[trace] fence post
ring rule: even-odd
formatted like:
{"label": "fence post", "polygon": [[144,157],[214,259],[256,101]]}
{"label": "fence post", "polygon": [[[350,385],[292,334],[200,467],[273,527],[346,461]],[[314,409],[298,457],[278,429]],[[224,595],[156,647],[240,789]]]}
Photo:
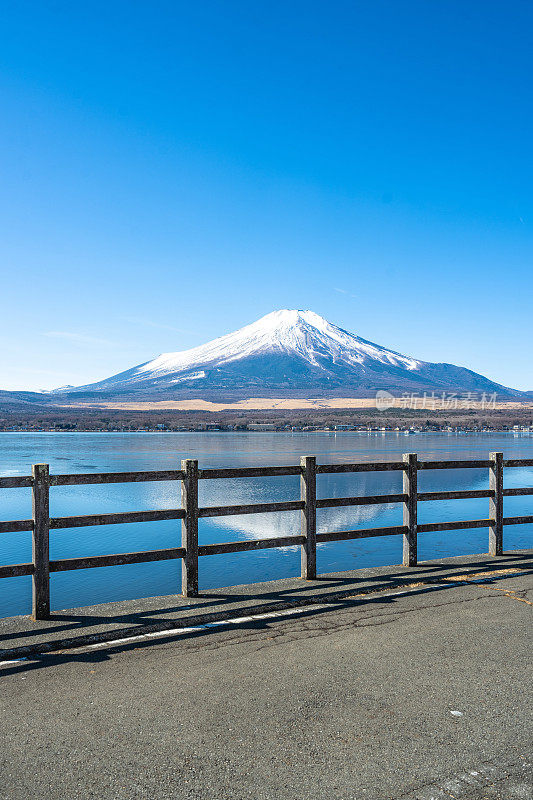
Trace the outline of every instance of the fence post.
{"label": "fence post", "polygon": [[503,453],[499,452],[491,452],[489,456],[491,463],[489,470],[489,488],[494,492],[494,496],[489,499],[489,517],[492,521],[489,530],[489,554],[493,556],[498,556],[503,554]]}
{"label": "fence post", "polygon": [[316,458],[312,456],[303,456],[301,460],[301,476],[300,480],[301,492],[301,499],[304,503],[304,507],[301,512],[301,534],[306,538],[301,547],[301,578],[309,580],[316,579]]}
{"label": "fence post", "polygon": [[185,512],[185,517],[182,521],[182,546],[185,550],[185,556],[182,560],[182,595],[186,597],[198,597],[198,460],[182,460],[181,468],[184,473],[184,477],[182,481],[182,507]]}
{"label": "fence post", "polygon": [[403,565],[408,566],[417,566],[417,453],[407,453],[403,455],[403,460],[407,465],[407,469],[403,471],[403,493],[407,495],[403,508],[403,524],[409,529],[403,536]]}
{"label": "fence post", "polygon": [[32,558],[34,570],[32,577],[32,615],[34,619],[39,620],[49,619],[50,613],[49,564],[49,464],[34,464],[32,468],[33,483],[32,490],[32,512],[33,520],[32,543]]}

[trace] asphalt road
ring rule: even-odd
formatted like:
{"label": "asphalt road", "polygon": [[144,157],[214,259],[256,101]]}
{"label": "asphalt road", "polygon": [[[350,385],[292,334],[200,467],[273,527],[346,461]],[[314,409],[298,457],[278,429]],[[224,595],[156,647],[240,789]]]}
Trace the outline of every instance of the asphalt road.
{"label": "asphalt road", "polygon": [[533,579],[525,573],[495,583],[420,587],[408,593],[367,596],[328,606],[299,609],[256,621],[198,629],[177,637],[144,638],[112,648],[105,645],[1,665],[0,708],[2,727],[0,794],[2,800],[110,799],[295,800],[360,800],[440,800],[454,796],[463,800],[531,800],[531,626]]}

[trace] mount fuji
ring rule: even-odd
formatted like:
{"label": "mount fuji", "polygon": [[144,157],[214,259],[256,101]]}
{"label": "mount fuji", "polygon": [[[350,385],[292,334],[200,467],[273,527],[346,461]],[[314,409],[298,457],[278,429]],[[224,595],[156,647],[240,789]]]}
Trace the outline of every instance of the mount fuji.
{"label": "mount fuji", "polygon": [[282,310],[270,313],[253,323],[201,346],[184,351],[165,353],[152,360],[96,383],[77,387],[65,387],[54,392],[55,403],[61,398],[120,400],[160,400],[198,398],[206,400],[231,401],[254,397],[275,398],[370,397],[379,389],[396,394],[403,392],[496,392],[499,398],[521,398],[523,393],[502,386],[468,369],[445,363],[432,363],[409,357],[361,338],[334,325],[312,311]]}

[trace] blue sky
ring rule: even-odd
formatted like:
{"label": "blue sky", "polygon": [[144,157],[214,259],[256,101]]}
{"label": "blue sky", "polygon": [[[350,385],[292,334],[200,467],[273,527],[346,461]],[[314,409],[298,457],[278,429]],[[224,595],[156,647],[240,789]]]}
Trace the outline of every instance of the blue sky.
{"label": "blue sky", "polygon": [[309,308],[358,335],[419,358],[465,365],[507,385],[533,390],[532,336],[533,178],[533,6],[530,2],[373,0],[344,2],[219,0],[192,2],[0,2],[0,267],[1,389],[39,389],[98,380],[163,352],[193,347],[279,308]]}

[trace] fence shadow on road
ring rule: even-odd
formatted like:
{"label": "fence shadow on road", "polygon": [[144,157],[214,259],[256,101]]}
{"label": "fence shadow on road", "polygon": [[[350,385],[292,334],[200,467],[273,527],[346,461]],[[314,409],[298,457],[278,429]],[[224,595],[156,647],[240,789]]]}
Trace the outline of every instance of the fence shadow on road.
{"label": "fence shadow on road", "polygon": [[[112,630],[113,641],[95,644],[80,641],[79,648],[88,648],[85,652],[54,651],[30,654],[17,661],[8,662],[16,657],[14,651],[0,651],[0,657],[7,659],[0,671],[0,677],[22,674],[51,666],[75,663],[97,664],[111,659],[113,655],[179,641],[186,643],[190,649],[192,643],[216,645],[213,637],[232,629],[240,632],[235,643],[244,643],[247,633],[256,636],[272,631],[272,625],[290,621],[298,623],[320,620],[320,624],[315,629],[319,635],[339,628],[328,625],[327,616],[333,612],[358,609],[371,611],[380,606],[393,607],[407,596],[416,598],[435,592],[447,592],[460,586],[494,584],[517,575],[524,576],[533,574],[533,561],[522,555],[511,555],[497,560],[491,559],[462,564],[455,569],[450,569],[449,565],[433,565],[407,577],[402,573],[393,573],[369,585],[368,578],[324,578],[316,582],[325,583],[329,589],[343,589],[344,597],[330,593],[306,599],[307,606],[296,599],[290,606],[280,610],[257,612],[270,615],[263,618],[247,619],[251,611],[245,607],[239,616],[244,619],[207,620],[197,624],[186,618],[174,619],[164,624],[172,627],[167,634],[157,615],[183,610],[183,606],[172,606],[116,617],[95,617],[96,624],[124,622],[138,624],[138,630]],[[49,631],[87,627],[92,617],[61,614],[56,617],[66,621],[67,625],[48,628]],[[208,606],[215,604],[219,605],[229,598],[233,604],[258,597],[247,593],[226,595],[222,593],[210,593]],[[294,595],[294,589],[267,593],[264,597],[282,602],[285,595]],[[159,632],[157,637],[143,638],[150,626]],[[137,637],[134,641],[117,642],[121,637]],[[399,594],[386,594],[396,590]],[[358,625],[356,620],[350,627]],[[44,633],[42,629],[33,633]]]}
{"label": "fence shadow on road", "polygon": [[[318,576],[312,581],[302,581],[295,579],[290,586],[281,586],[286,581],[274,581],[270,586],[280,586],[266,591],[263,584],[257,585],[260,591],[240,591],[240,587],[233,587],[229,590],[217,589],[201,593],[198,598],[183,598],[178,596],[175,603],[150,607],[151,598],[146,599],[147,608],[117,614],[117,604],[113,604],[113,613],[105,614],[111,604],[101,604],[99,614],[88,614],[83,608],[67,611],[53,612],[49,620],[36,622],[27,617],[27,624],[19,629],[1,633],[2,626],[0,622],[0,643],[46,636],[62,632],[75,634],[82,630],[87,631],[107,625],[113,626],[117,634],[121,634],[121,626],[132,626],[127,635],[135,635],[133,628],[138,627],[141,634],[144,627],[160,625],[162,617],[172,615],[168,623],[172,627],[190,624],[189,620],[193,612],[205,616],[205,622],[216,621],[224,617],[226,613],[234,614],[239,605],[243,614],[260,613],[271,605],[289,603],[294,606],[307,603],[326,602],[350,593],[364,586],[375,592],[394,589],[424,579],[427,583],[432,579],[437,580],[445,574],[449,578],[467,576],[472,570],[483,571],[508,569],[519,562],[521,571],[533,568],[533,560],[518,554],[510,555],[496,559],[488,557],[484,561],[477,560],[454,566],[433,561],[427,565],[422,562],[418,567],[410,568],[408,573],[403,569],[375,576],[372,569],[361,570],[356,577],[328,575]],[[215,608],[212,619],[208,617]],[[172,599],[168,596],[161,601]]]}

